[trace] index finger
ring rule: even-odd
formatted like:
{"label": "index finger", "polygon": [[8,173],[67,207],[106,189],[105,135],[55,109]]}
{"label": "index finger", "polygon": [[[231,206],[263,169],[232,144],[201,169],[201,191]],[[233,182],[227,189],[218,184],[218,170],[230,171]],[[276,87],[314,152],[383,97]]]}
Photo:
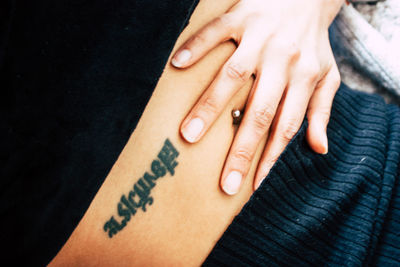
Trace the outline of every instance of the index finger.
{"label": "index finger", "polygon": [[181,133],[185,140],[191,143],[197,142],[211,126],[218,117],[234,94],[245,84],[252,74],[257,60],[254,58],[257,56],[254,52],[255,48],[245,44],[247,42],[243,42],[228,61],[224,65],[219,72],[217,76],[208,89],[203,94],[184,120],[181,126]]}
{"label": "index finger", "polygon": [[223,14],[210,22],[197,32],[184,43],[178,50],[175,54],[171,61],[172,65],[178,68],[183,68],[188,67],[196,62],[206,54],[220,43],[227,40],[232,39],[235,26],[231,18],[230,14]]}

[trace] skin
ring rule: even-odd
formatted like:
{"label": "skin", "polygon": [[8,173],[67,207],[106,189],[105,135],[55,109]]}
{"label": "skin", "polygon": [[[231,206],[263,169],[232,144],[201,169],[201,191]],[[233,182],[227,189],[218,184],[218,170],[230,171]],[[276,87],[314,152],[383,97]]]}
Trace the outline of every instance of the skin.
{"label": "skin", "polygon": [[[241,91],[233,97],[202,141],[193,145],[186,142],[181,138],[178,129],[187,112],[213,80],[218,70],[235,50],[235,45],[231,42],[226,42],[217,48],[190,70],[184,71],[174,68],[168,63],[138,124],[82,219],[62,249],[49,265],[52,266],[200,266],[229,225],[253,193],[251,179],[244,182],[242,190],[232,198],[221,191],[218,184],[224,162],[237,128],[232,122],[231,110],[243,108],[252,84],[251,78]],[[118,209],[124,196],[128,197],[129,192],[138,184],[146,172],[152,174],[151,166],[168,138],[180,154],[176,158],[177,165],[174,170],[174,175],[168,172],[156,180],[150,194],[154,203],[146,205],[146,212],[139,207],[123,228],[110,237],[104,226],[113,217],[119,224],[125,219],[118,215]],[[235,0],[203,0],[196,8],[188,26],[178,39],[174,51],[193,34],[211,20],[222,14],[234,4]],[[259,148],[248,176],[254,177],[257,160],[262,156]]]}
{"label": "skin", "polygon": [[180,131],[183,138],[190,143],[199,142],[209,130],[234,95],[238,93],[246,82],[254,76],[255,82],[249,94],[240,127],[230,147],[220,179],[220,186],[228,195],[237,194],[248,172],[256,151],[262,141],[266,141],[253,183],[253,189],[257,189],[279,156],[298,130],[306,114],[309,122],[307,133],[307,140],[311,148],[318,153],[325,154],[329,151],[326,129],[334,96],[340,84],[340,76],[331,49],[328,36],[328,28],[344,1],[340,0],[241,0],[225,13],[210,22],[189,38],[179,49],[172,59],[172,64],[178,68],[188,68],[197,62],[219,44],[228,40],[233,40],[237,46],[236,50],[221,68],[213,81],[198,100],[181,124]]}
{"label": "skin", "polygon": [[[195,144],[187,143],[182,139],[178,130],[182,120],[218,75],[218,71],[237,49],[232,42],[225,42],[211,52],[193,67],[184,71],[173,67],[168,63],[137,126],[84,216],[66,243],[49,265],[54,266],[198,266],[202,263],[226,229],[253,193],[253,183],[251,179],[243,179],[241,191],[231,198],[221,191],[218,184],[226,158],[238,129],[232,122],[232,109],[243,109],[254,84],[252,76],[246,83],[227,103],[216,120],[201,141]],[[114,218],[120,225],[127,217],[119,215],[119,207],[127,208],[123,200],[140,181],[146,172],[151,173],[152,162],[156,159],[167,138],[179,153],[174,173],[166,172],[156,182],[150,193],[154,203],[146,205],[146,210],[138,208],[122,228],[110,235],[109,228],[104,226]],[[202,0],[191,18],[188,26],[178,39],[174,51],[188,40],[196,32],[203,28],[208,21],[212,21],[238,2],[231,0]],[[266,140],[261,140],[246,176],[254,177]]]}

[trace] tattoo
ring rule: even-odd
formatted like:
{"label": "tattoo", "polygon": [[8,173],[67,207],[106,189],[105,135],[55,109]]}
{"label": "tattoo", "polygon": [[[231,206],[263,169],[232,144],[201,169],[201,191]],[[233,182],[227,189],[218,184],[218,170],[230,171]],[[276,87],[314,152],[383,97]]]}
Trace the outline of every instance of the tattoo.
{"label": "tattoo", "polygon": [[153,160],[150,167],[151,172],[145,172],[143,176],[134,184],[131,191],[126,195],[122,195],[118,204],[117,205],[117,212],[120,219],[120,222],[113,216],[105,223],[103,228],[105,232],[108,232],[108,236],[111,238],[124,228],[130,220],[140,208],[145,212],[147,211],[147,206],[153,205],[154,199],[150,194],[152,189],[156,184],[156,180],[164,176],[169,172],[172,177],[175,173],[175,167],[179,164],[176,160],[179,154],[179,153],[167,137],[163,146],[158,154],[156,159]]}

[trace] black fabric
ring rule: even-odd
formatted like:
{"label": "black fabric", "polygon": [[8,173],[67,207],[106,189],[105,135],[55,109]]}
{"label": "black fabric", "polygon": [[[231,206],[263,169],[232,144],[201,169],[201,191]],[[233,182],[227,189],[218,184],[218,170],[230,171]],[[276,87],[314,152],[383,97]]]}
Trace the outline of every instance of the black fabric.
{"label": "black fabric", "polygon": [[400,109],[395,106],[386,105],[381,97],[353,91],[342,85],[335,98],[328,130],[329,150],[328,155],[318,155],[311,151],[305,139],[306,122],[302,127],[294,139],[290,143],[258,190],[254,194],[221,238],[205,262],[204,266],[320,266],[324,265],[335,266],[400,266]]}
{"label": "black fabric", "polygon": [[[114,1],[33,1],[5,0],[0,3],[0,82],[3,96],[1,100],[1,206],[2,225],[1,240],[8,246],[2,253],[3,263],[11,260],[16,265],[39,266],[46,264],[58,251],[83,215],[134,128],[155,86],[174,43],[187,21],[197,1]],[[352,91],[343,86],[336,97],[329,129],[329,154],[325,156],[315,155],[304,140],[305,124],[280,158],[268,177],[235,219],[206,260],[205,265],[231,266],[282,265],[399,265],[400,186],[399,181],[400,125],[399,108],[388,106],[378,97]]]}
{"label": "black fabric", "polygon": [[2,262],[10,260],[17,264],[23,263],[27,266],[44,266],[59,250],[80,220],[135,127],[150,97],[178,35],[183,29],[196,3],[192,0],[162,1],[102,0],[62,0],[54,1],[2,0],[0,4],[0,36],[1,136],[1,240],[7,247],[3,252]]}

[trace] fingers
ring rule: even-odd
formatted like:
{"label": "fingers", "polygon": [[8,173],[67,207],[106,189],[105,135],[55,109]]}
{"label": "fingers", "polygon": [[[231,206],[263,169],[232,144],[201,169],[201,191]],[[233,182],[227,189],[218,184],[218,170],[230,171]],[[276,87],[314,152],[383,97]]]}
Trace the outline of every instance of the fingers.
{"label": "fingers", "polygon": [[310,146],[316,153],[325,154],[328,152],[328,141],[326,131],[329,120],[333,99],[340,85],[340,74],[335,64],[324,78],[319,83],[311,98],[307,113],[309,124],[306,135],[306,138]]}
{"label": "fingers", "polygon": [[310,82],[296,83],[288,86],[284,99],[280,105],[272,126],[264,152],[259,162],[254,181],[254,189],[256,190],[287,145],[299,129],[303,120],[312,91],[316,84],[310,80]]}
{"label": "fingers", "polygon": [[225,193],[232,195],[238,192],[242,183],[243,179],[247,174],[251,165],[254,155],[261,140],[266,134],[275,115],[275,113],[287,83],[287,61],[280,59],[272,62],[265,68],[257,79],[254,85],[255,89],[249,100],[245,113],[228,155],[221,178],[221,187]]}
{"label": "fingers", "polygon": [[234,29],[233,24],[234,21],[230,19],[230,14],[224,14],[209,23],[199,31],[195,34],[184,44],[179,49],[174,56],[171,61],[172,65],[178,68],[184,68],[189,66],[193,64],[206,54],[213,48],[217,46],[221,42],[231,39],[233,36]]}
{"label": "fingers", "polygon": [[258,49],[252,44],[247,44],[243,42],[232,56],[221,69],[217,76],[208,89],[203,94],[184,120],[181,126],[181,133],[184,139],[190,143],[197,142],[209,128],[217,118],[234,94],[242,87],[252,74],[255,67],[255,62],[254,55],[249,55],[253,49]]}

